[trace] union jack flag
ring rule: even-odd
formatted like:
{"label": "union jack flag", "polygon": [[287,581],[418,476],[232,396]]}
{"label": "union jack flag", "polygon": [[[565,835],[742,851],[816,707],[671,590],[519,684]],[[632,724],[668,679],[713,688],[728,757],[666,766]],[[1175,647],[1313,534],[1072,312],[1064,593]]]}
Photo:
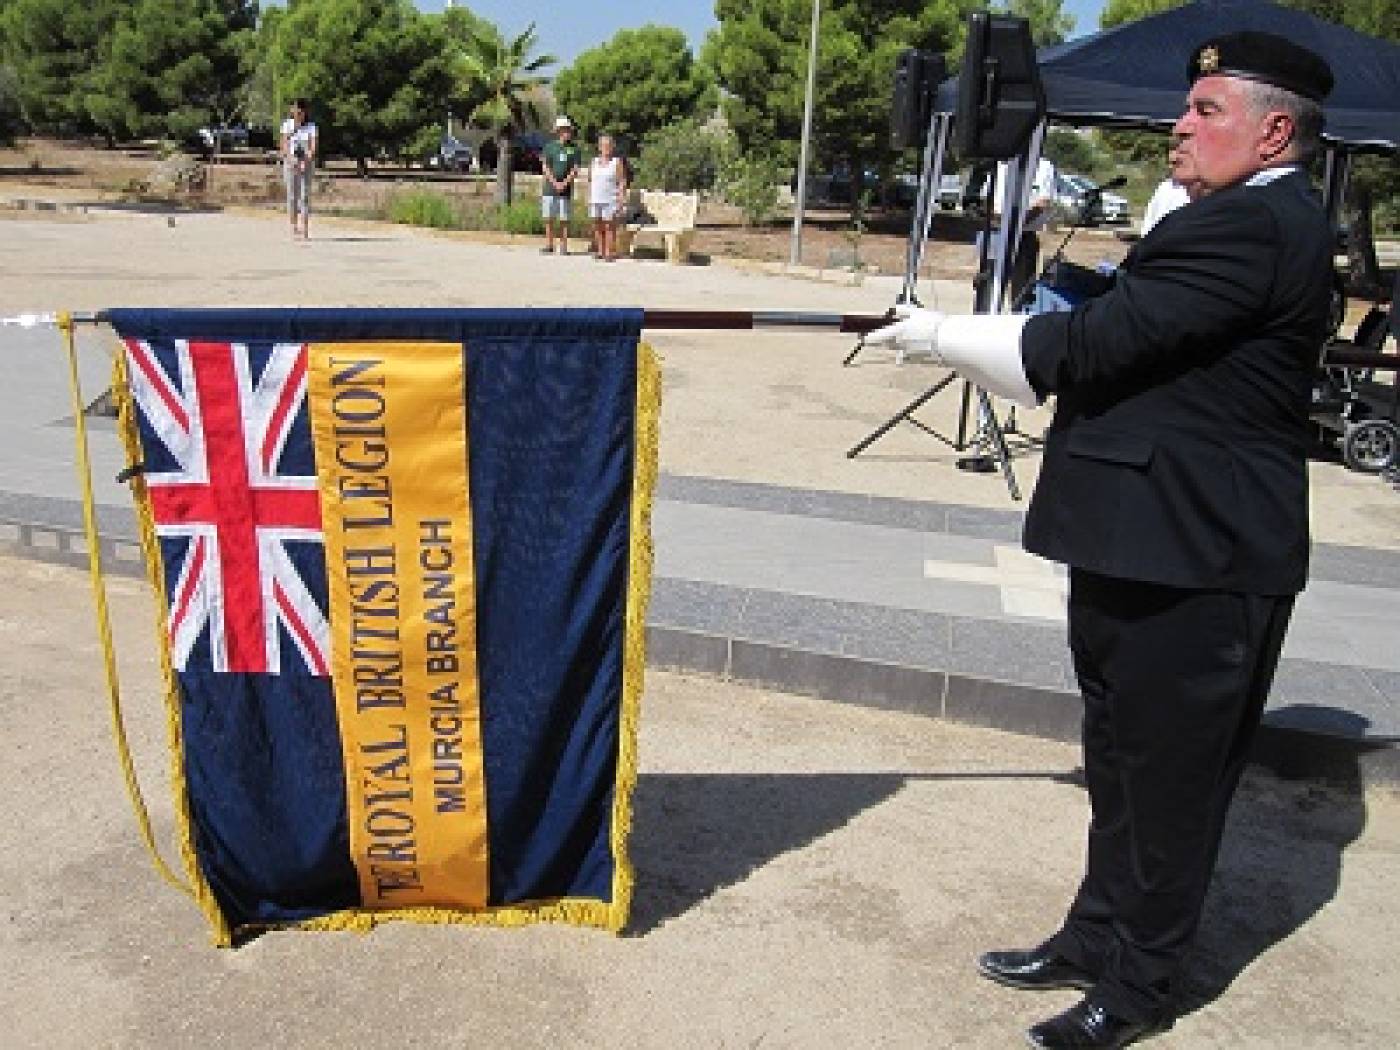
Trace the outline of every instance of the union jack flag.
{"label": "union jack flag", "polygon": [[[329,626],[327,618],[323,535],[307,409],[307,347],[298,343],[244,343],[127,339],[131,382],[145,453],[144,473],[165,565],[172,656],[178,669],[328,676]],[[284,661],[288,648],[298,655]]]}

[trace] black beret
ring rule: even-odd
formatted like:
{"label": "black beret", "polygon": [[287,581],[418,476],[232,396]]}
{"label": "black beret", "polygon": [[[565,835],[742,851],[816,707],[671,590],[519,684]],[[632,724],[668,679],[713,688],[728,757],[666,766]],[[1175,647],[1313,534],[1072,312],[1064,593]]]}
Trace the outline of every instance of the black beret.
{"label": "black beret", "polygon": [[1272,84],[1319,102],[1332,90],[1334,79],[1327,62],[1317,54],[1280,36],[1259,31],[1242,31],[1216,37],[1201,44],[1192,54],[1188,70],[1189,81],[1193,84],[1200,76],[1219,75],[1238,77]]}

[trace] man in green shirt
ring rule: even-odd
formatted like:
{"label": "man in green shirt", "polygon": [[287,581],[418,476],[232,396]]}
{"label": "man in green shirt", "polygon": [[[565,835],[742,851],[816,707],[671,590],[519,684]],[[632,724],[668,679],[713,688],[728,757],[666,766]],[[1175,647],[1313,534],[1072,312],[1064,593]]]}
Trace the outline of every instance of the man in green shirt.
{"label": "man in green shirt", "polygon": [[556,223],[558,227],[559,254],[568,255],[568,228],[571,197],[581,158],[581,151],[573,141],[574,127],[567,116],[560,115],[555,122],[556,140],[545,144],[542,153],[542,210],[545,226],[546,246],[541,250],[547,254],[555,251]]}

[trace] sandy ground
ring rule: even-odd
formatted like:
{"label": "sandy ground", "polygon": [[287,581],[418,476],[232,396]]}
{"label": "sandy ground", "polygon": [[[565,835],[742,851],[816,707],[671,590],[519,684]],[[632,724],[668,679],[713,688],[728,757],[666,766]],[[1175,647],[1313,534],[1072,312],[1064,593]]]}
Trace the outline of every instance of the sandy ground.
{"label": "sandy ground", "polygon": [[[652,258],[605,266],[583,255],[564,259],[541,256],[532,241],[503,242],[346,220],[317,219],[311,244],[291,243],[283,220],[258,210],[169,216],[147,212],[37,213],[0,210],[0,313],[53,309],[96,310],[111,306],[330,305],[641,305],[654,308],[776,308],[882,313],[897,296],[898,278],[874,277],[857,287],[772,275],[749,265],[669,266]],[[956,470],[958,452],[905,424],[854,460],[844,452],[944,374],[929,365],[894,366],[888,354],[863,353],[852,368],[840,366],[853,341],[830,332],[709,333],[668,331],[649,335],[664,355],[663,469],[677,473],[998,507],[1014,507],[1001,478]],[[1312,470],[1315,538],[1330,542],[1400,548],[1400,500],[1383,484],[1333,463],[1315,463]],[[919,417],[949,436],[957,431],[957,385],[929,403]],[[964,281],[923,284],[924,301],[947,310],[967,309],[971,292]],[[0,181],[0,196],[78,200],[81,192]],[[1030,492],[1039,464],[1035,450],[1016,440],[1015,468],[1023,491]],[[1048,412],[1023,413],[1017,423],[1030,435],[1043,430]]]}
{"label": "sandy ground", "polygon": [[[633,853],[640,876],[632,924],[623,937],[557,926],[510,931],[395,925],[369,935],[272,933],[235,952],[210,948],[202,916],[148,868],[114,759],[84,573],[0,558],[0,713],[7,728],[0,740],[0,886],[0,1007],[6,1047],[488,1046],[539,1047],[1011,1047],[1027,1024],[1072,1002],[1072,993],[1021,994],[986,983],[971,968],[980,949],[1029,943],[1054,924],[1077,878],[1086,808],[1070,746],[664,674],[648,677]],[[1190,980],[1190,1010],[1160,1047],[1392,1047],[1400,1038],[1392,953],[1400,931],[1392,886],[1400,857],[1400,797],[1285,784],[1262,776],[1249,781],[1237,806]],[[171,824],[148,595],[141,583],[111,583],[132,738],[159,837],[168,844]]]}

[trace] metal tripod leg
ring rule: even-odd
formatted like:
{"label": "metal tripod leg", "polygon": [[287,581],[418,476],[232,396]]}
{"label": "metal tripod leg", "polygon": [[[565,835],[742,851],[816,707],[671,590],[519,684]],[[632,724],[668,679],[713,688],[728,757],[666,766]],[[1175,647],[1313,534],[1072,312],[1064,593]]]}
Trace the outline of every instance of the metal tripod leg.
{"label": "metal tripod leg", "polygon": [[953,443],[933,429],[913,418],[912,414],[943,390],[957,378],[956,373],[950,373],[941,380],[903,408],[847,452],[847,458],[854,458],[890,431],[900,422],[908,422],[929,434],[953,446]]}
{"label": "metal tripod leg", "polygon": [[992,445],[992,454],[998,462],[1012,498],[1019,501],[1021,496],[1011,463],[1010,453],[1003,430],[996,418],[990,398],[986,391],[979,388],[977,392],[982,415],[981,425],[985,431],[983,439]]}
{"label": "metal tripod leg", "polygon": [[963,384],[959,414],[959,423],[957,441],[954,446],[957,451],[961,451],[967,448],[969,444],[967,430],[972,384],[964,379]]}
{"label": "metal tripod leg", "polygon": [[850,352],[842,363],[843,367],[849,366],[864,347],[865,343],[863,334],[858,340]]}

